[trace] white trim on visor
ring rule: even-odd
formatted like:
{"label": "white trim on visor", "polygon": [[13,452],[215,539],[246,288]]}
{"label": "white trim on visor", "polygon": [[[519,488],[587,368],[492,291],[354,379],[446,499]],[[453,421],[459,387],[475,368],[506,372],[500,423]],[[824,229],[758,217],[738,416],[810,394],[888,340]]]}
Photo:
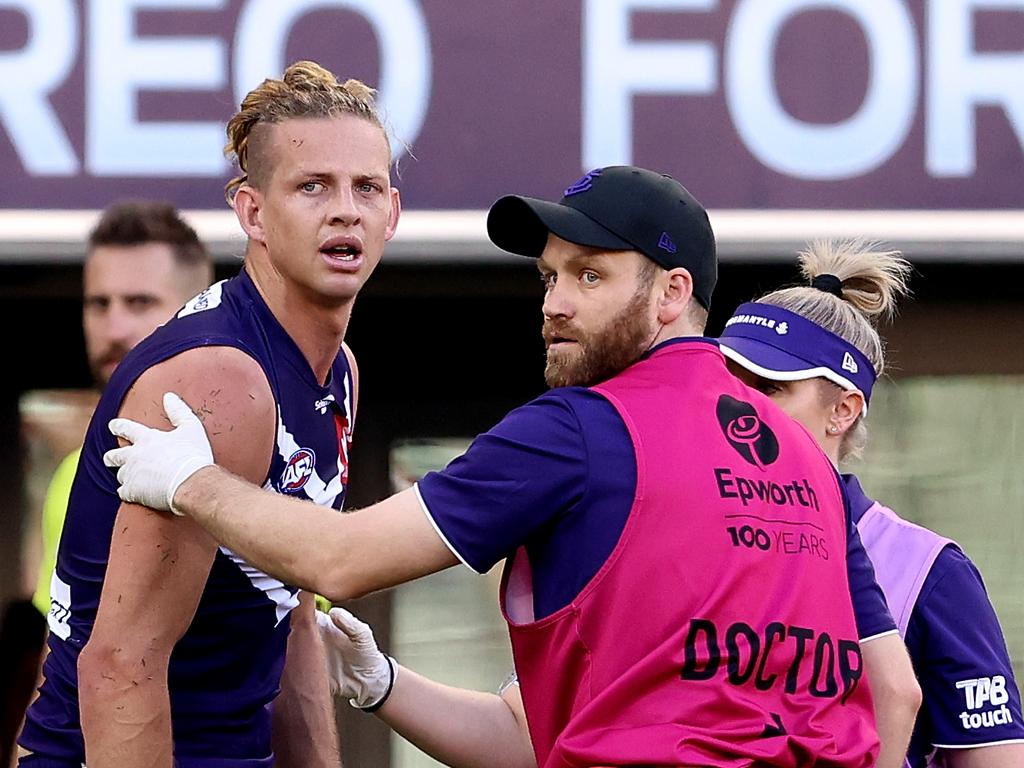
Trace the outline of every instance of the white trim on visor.
{"label": "white trim on visor", "polygon": [[[818,367],[793,371],[781,371],[768,369],[755,363],[730,347],[725,340],[719,339],[719,347],[724,355],[751,372],[768,379],[779,381],[797,381],[820,377],[824,378],[836,384],[845,390],[860,392],[863,398],[863,392],[851,381],[827,367]],[[862,414],[866,416],[868,409],[867,400],[865,396]]]}

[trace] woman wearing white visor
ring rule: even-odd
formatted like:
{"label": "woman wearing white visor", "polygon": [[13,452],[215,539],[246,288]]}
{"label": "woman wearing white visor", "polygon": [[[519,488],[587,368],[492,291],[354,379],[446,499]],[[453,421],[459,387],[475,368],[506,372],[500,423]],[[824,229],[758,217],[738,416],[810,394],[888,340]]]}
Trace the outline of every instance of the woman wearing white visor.
{"label": "woman wearing white visor", "polygon": [[[851,511],[897,625],[907,644],[924,696],[907,757],[909,768],[932,765],[998,768],[1024,765],[1024,734],[1020,698],[1002,632],[978,570],[954,542],[897,516],[893,511],[866,496],[855,475],[843,475]],[[809,285],[779,290],[737,308],[719,341],[735,375],[766,394],[814,435],[834,464],[861,453],[866,439],[865,419],[873,385],[884,368],[883,344],[873,323],[893,314],[897,297],[905,292],[910,265],[895,252],[873,252],[860,243],[818,242],[800,255],[800,267]]]}

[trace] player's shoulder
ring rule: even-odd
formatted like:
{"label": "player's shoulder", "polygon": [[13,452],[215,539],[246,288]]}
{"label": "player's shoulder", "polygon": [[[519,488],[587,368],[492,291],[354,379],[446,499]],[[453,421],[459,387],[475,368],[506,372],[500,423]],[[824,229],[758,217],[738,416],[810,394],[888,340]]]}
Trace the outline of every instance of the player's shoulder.
{"label": "player's shoulder", "polygon": [[187,301],[181,309],[174,316],[175,321],[191,317],[196,317],[197,321],[203,318],[210,318],[230,311],[233,307],[235,302],[233,300],[237,292],[235,287],[240,278],[236,277],[216,282],[204,289]]}
{"label": "player's shoulder", "polygon": [[250,348],[258,346],[259,334],[254,332],[254,313],[246,311],[231,285],[237,277],[214,284],[192,298],[169,320],[136,345],[118,367],[111,382],[116,389],[119,380],[127,375],[134,379],[139,373],[165,358],[190,347],[206,345],[217,342]]}
{"label": "player's shoulder", "polygon": [[354,385],[358,384],[359,376],[359,372],[357,360],[354,353],[347,343],[343,342],[336,357],[332,367],[336,376],[340,375],[350,377]]}
{"label": "player's shoulder", "polygon": [[136,420],[151,426],[163,428],[169,425],[162,406],[164,393],[172,392],[183,398],[205,423],[212,436],[215,429],[244,431],[276,420],[276,403],[267,375],[258,361],[238,347],[216,345],[191,347],[147,367],[134,379],[117,409],[118,415]]}
{"label": "player's shoulder", "polygon": [[550,389],[530,401],[527,405],[537,404],[541,407],[582,408],[601,407],[600,404],[609,404],[607,397],[595,389],[578,386],[565,386]]}
{"label": "player's shoulder", "polygon": [[[252,359],[264,358],[263,349],[265,343],[256,326],[256,312],[247,311],[245,291],[240,276],[215,283],[191,299],[168,321],[134,347],[119,365],[103,395],[103,399],[108,399],[108,395],[120,400],[122,394],[135,385],[138,379],[152,369],[161,366],[193,349],[223,347],[233,347],[243,351]],[[211,356],[201,355],[182,358],[192,361],[204,359]]]}
{"label": "player's shoulder", "polygon": [[164,429],[171,427],[163,406],[165,393],[174,392],[187,403],[203,423],[219,463],[255,483],[265,476],[273,445],[277,406],[267,376],[258,362],[240,349],[228,346],[207,346],[191,348],[145,370],[136,381],[123,402],[119,414],[153,427]]}
{"label": "player's shoulder", "polygon": [[339,354],[337,358],[339,360],[344,360],[350,367],[354,369],[357,367],[355,355],[348,343],[343,341],[340,348]]}
{"label": "player's shoulder", "polygon": [[502,441],[533,447],[542,454],[553,454],[564,457],[572,455],[584,458],[595,451],[621,454],[622,458],[632,460],[633,445],[624,418],[610,401],[598,391],[582,387],[560,387],[552,389],[510,412],[487,434]]}
{"label": "player's shoulder", "polygon": [[510,416],[541,422],[551,420],[587,433],[592,429],[599,429],[610,423],[618,424],[622,422],[622,417],[608,398],[600,392],[591,388],[572,386],[551,389],[511,412]]}
{"label": "player's shoulder", "polygon": [[949,541],[936,556],[923,586],[919,602],[938,599],[944,602],[946,597],[938,597],[936,592],[950,590],[962,593],[966,591],[987,596],[982,576],[976,565],[955,542]]}
{"label": "player's shoulder", "polygon": [[943,637],[962,637],[966,631],[974,635],[1001,634],[996,615],[979,570],[966,554],[954,543],[950,542],[939,552],[926,576],[909,621],[906,639],[909,647],[915,650],[926,637],[930,643],[941,642]]}
{"label": "player's shoulder", "polygon": [[260,362],[245,350],[229,345],[213,344],[188,348],[148,367],[139,375],[132,387],[132,392],[154,392],[162,396],[163,392],[173,391],[185,398],[199,396],[207,400],[215,400],[222,405],[237,401],[239,408],[256,407],[264,400],[273,401],[267,376]]}

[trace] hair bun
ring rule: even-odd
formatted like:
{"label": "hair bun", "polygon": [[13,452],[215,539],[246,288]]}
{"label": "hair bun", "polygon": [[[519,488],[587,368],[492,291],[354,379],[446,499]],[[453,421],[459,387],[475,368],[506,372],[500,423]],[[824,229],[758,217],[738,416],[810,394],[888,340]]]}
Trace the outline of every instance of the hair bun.
{"label": "hair bun", "polygon": [[[815,240],[806,250],[799,252],[799,263],[802,274],[812,286],[833,293],[851,305],[873,322],[879,318],[889,318],[895,313],[898,297],[908,294],[907,281],[912,268],[897,250],[881,250],[877,244],[868,243],[861,239],[841,241]],[[837,281],[839,291],[832,290]]]}

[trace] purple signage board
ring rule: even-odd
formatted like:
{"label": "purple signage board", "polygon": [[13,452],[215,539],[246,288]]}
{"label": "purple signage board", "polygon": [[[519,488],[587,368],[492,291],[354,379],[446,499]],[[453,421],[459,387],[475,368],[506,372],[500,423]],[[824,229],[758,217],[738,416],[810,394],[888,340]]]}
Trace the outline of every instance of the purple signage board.
{"label": "purple signage board", "polygon": [[394,134],[412,148],[400,158],[398,182],[407,209],[481,209],[506,192],[554,196],[572,179],[594,167],[629,162],[672,173],[709,207],[748,209],[1024,209],[1024,0],[514,0],[0,0],[0,209],[94,209],[127,197],[165,197],[186,208],[221,208],[223,183],[233,174],[221,154],[224,124],[247,89],[301,57],[317,60],[342,77],[358,77],[377,86]]}

